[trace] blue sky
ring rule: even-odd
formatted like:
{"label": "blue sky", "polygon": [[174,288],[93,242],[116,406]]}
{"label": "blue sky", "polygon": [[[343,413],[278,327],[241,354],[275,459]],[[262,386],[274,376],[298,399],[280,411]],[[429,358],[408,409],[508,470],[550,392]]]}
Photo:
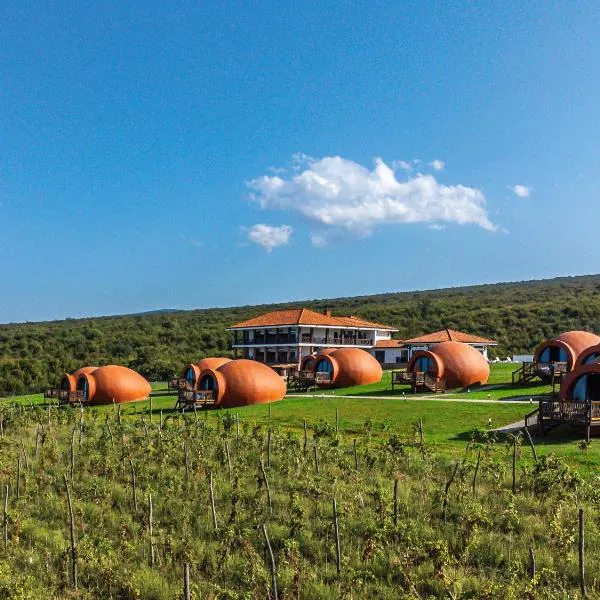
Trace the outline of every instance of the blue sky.
{"label": "blue sky", "polygon": [[190,308],[352,295],[599,272],[600,76],[600,2],[380,2],[308,3],[181,2],[167,9],[163,3],[8,2],[2,3],[0,105],[0,322],[115,314],[163,308]]}

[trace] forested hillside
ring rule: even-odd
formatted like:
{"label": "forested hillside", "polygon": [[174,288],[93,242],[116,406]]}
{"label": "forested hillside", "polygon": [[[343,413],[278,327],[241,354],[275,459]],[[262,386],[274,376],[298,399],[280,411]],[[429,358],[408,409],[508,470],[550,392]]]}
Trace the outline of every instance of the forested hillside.
{"label": "forested hillside", "polygon": [[234,323],[272,309],[294,306],[307,306],[317,310],[331,308],[335,314],[352,314],[391,325],[399,329],[398,338],[406,338],[446,327],[494,338],[500,345],[491,353],[502,356],[530,351],[542,340],[566,330],[581,329],[600,332],[600,275],[527,282],[509,283],[417,292],[393,293],[359,297],[303,301],[288,304],[253,306],[186,311],[170,311],[148,314],[35,323],[0,325],[0,395],[34,390],[57,383],[62,373],[86,364],[97,365],[117,363],[136,369],[152,381],[164,379],[179,371],[184,363],[206,356],[228,354],[229,338],[225,328]]}

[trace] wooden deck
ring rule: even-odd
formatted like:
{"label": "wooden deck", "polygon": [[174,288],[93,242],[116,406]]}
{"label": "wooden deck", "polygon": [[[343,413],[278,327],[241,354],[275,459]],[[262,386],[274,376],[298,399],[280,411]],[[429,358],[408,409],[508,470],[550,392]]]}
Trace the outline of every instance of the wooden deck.
{"label": "wooden deck", "polygon": [[552,383],[553,387],[560,384],[564,375],[568,372],[568,366],[566,362],[524,362],[521,367],[512,373],[512,383],[521,385],[529,382],[536,378],[548,381]]}
{"label": "wooden deck", "polygon": [[571,424],[585,429],[587,438],[593,433],[600,434],[600,401],[571,401],[549,400],[540,400],[538,409],[528,414],[525,418],[525,423],[526,427],[537,426],[538,432],[542,435],[559,425],[566,424]]}
{"label": "wooden deck", "polygon": [[215,405],[216,399],[213,391],[204,391],[182,388],[180,388],[175,406],[175,410],[184,410],[187,408],[201,408],[214,407]]}
{"label": "wooden deck", "polygon": [[60,388],[49,388],[44,391],[44,399],[58,402],[60,404],[85,404],[86,401],[84,392],[79,390],[71,391]]}
{"label": "wooden deck", "polygon": [[436,393],[442,393],[446,392],[447,387],[444,379],[425,372],[413,372],[405,370],[392,371],[391,378],[392,392],[398,386],[403,386],[410,385],[413,393],[431,392]]}

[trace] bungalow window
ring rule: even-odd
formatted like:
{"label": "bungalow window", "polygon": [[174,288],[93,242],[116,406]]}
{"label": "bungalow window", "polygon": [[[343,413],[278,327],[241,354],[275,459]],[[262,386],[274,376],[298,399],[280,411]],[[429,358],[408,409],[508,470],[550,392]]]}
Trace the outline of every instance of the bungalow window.
{"label": "bungalow window", "polygon": [[538,361],[542,363],[563,362],[567,362],[568,358],[566,350],[560,346],[551,346],[544,348],[539,357]]}
{"label": "bungalow window", "polygon": [[600,352],[593,352],[588,355],[583,362],[583,364],[591,364],[597,361],[600,357]]}
{"label": "bungalow window", "polygon": [[203,391],[212,391],[216,388],[214,378],[209,374],[205,374],[201,379],[199,385],[199,389]]}
{"label": "bungalow window", "polygon": [[321,373],[326,373],[331,374],[333,370],[333,367],[331,362],[325,358],[321,358],[323,359],[320,359],[318,363],[317,362],[316,372]]}
{"label": "bungalow window", "polygon": [[572,388],[572,397],[574,401],[582,402],[591,401],[596,401],[600,400],[600,374],[593,373],[581,376],[575,383]]}
{"label": "bungalow window", "polygon": [[80,377],[77,382],[77,389],[78,391],[82,391],[84,395],[84,399],[86,399],[87,400],[89,392],[89,385],[87,379],[84,377]]}
{"label": "bungalow window", "polygon": [[422,356],[417,358],[414,365],[414,371],[421,372],[430,372],[431,368],[431,362],[432,362],[430,358],[426,356]]}

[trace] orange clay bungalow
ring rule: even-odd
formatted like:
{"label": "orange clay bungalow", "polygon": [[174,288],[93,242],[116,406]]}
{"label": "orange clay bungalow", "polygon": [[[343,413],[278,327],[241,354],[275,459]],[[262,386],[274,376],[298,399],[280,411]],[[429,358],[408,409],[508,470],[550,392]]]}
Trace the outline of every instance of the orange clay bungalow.
{"label": "orange clay bungalow", "polygon": [[77,387],[77,381],[80,375],[84,374],[84,373],[88,374],[93,372],[99,367],[91,366],[87,366],[81,368],[77,370],[71,374],[65,373],[61,379],[60,388],[62,390],[66,390],[70,392],[76,391]]}
{"label": "orange clay bungalow", "polygon": [[92,405],[110,404],[114,401],[116,403],[123,403],[146,399],[150,395],[151,386],[140,374],[126,367],[114,365],[107,365],[94,370],[88,373],[84,372],[80,373],[76,380],[76,390],[83,393],[83,402]]}
{"label": "orange clay bungalow", "polygon": [[202,370],[207,369],[217,369],[224,364],[231,361],[231,359],[224,357],[211,357],[202,359],[196,363],[190,363],[184,368],[181,374],[181,379],[185,380],[190,387],[194,388],[197,384],[199,376]]}
{"label": "orange clay bungalow", "polygon": [[382,368],[375,358],[365,350],[357,348],[342,348],[340,349],[329,349],[318,354],[315,358],[315,382],[319,384],[337,388],[376,383],[382,379]]}
{"label": "orange clay bungalow", "polygon": [[229,408],[274,402],[283,399],[287,391],[287,387],[282,377],[265,364],[246,359],[237,359],[239,360],[228,361],[215,368],[208,367],[201,371],[198,381],[198,390],[200,394],[210,394],[212,402],[216,408]]}
{"label": "orange clay bungalow", "polygon": [[568,331],[561,334],[555,338],[546,341],[540,344],[535,350],[532,368],[536,375],[546,382],[552,379],[552,374],[559,372],[564,373],[569,372],[573,369],[580,354],[589,347],[600,343],[600,337],[592,333],[584,331]]}
{"label": "orange clay bungalow", "polygon": [[[435,344],[428,350],[421,350],[414,353],[408,365],[408,374],[413,378],[413,387],[429,388],[433,391],[443,391],[447,388],[458,388],[487,383],[490,371],[488,362],[478,350],[471,346],[461,342],[449,341]],[[436,389],[431,389],[428,382]]]}

